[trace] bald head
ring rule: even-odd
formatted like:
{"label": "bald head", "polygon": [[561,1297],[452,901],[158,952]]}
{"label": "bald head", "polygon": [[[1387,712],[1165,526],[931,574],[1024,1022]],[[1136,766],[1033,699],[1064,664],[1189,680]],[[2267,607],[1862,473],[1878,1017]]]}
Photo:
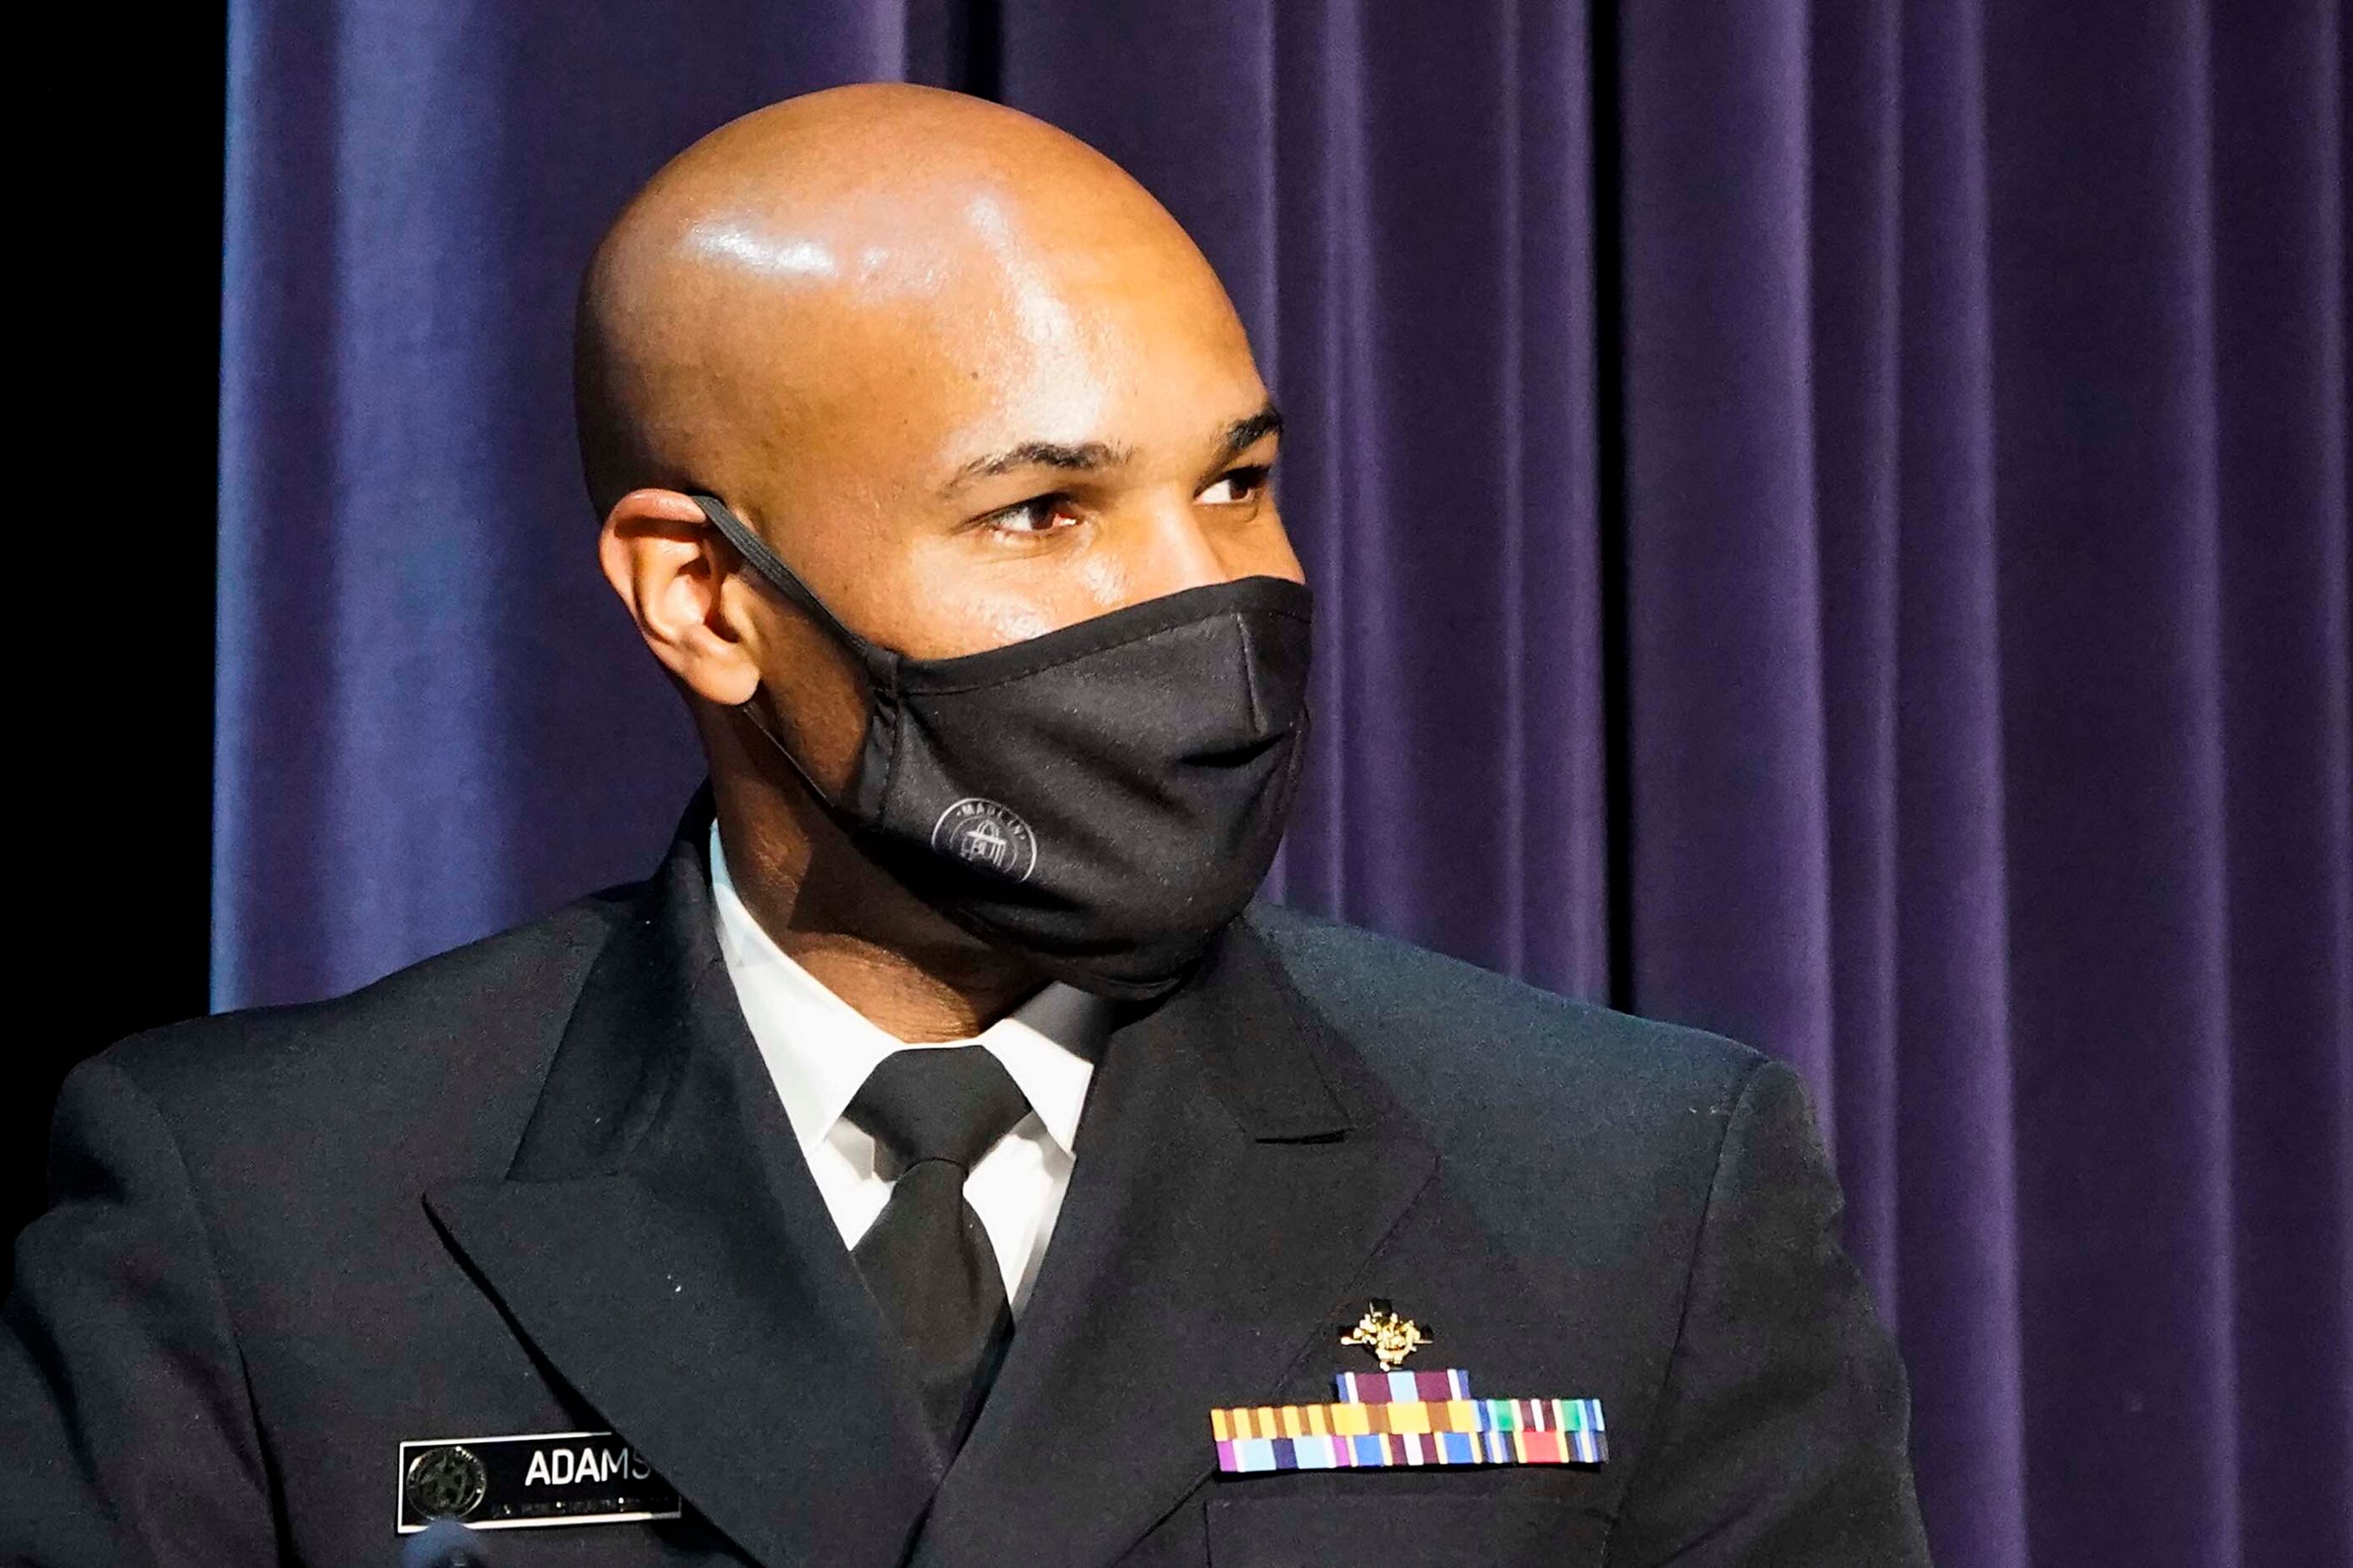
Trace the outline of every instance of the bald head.
{"label": "bald head", "polygon": [[1240,342],[1240,328],[1208,264],[1174,219],[1126,173],[1081,142],[1019,111],[959,94],[901,84],[867,84],[818,92],[757,110],[714,132],[663,168],[614,225],[588,268],[579,304],[576,365],[580,431],[588,486],[599,511],[640,485],[717,487],[879,396],[914,414],[909,396],[929,376],[991,383],[1056,354],[1082,353],[1120,331],[1124,315],[1184,313],[1190,330]]}
{"label": "bald head", "polygon": [[607,520],[631,496],[712,492],[745,518],[846,622],[885,646],[922,657],[996,647],[1149,596],[1248,573],[1298,574],[1263,481],[1278,426],[1240,322],[1214,272],[1176,221],[1125,172],[1071,136],[1001,105],[935,89],[892,84],[841,88],[772,105],[713,132],[662,169],[617,221],[586,271],[578,317],[579,415],[589,488]]}

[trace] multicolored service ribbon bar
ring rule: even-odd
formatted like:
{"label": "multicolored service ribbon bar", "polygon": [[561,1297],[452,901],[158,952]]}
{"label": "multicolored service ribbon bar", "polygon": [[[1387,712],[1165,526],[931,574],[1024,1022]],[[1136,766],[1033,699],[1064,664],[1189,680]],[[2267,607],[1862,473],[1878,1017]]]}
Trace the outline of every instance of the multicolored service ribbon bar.
{"label": "multicolored service ribbon bar", "polygon": [[1219,1471],[1231,1473],[1352,1468],[1533,1464],[1600,1464],[1607,1461],[1607,1436],[1599,1399],[1465,1399],[1228,1408],[1210,1412]]}
{"label": "multicolored service ribbon bar", "polygon": [[1365,1373],[1341,1372],[1334,1375],[1338,1400],[1349,1404],[1463,1400],[1471,1396],[1469,1373],[1460,1369]]}

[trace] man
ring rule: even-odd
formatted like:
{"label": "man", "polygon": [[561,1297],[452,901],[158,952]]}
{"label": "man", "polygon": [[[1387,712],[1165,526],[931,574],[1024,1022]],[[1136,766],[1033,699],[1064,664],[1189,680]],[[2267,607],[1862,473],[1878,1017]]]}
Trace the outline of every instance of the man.
{"label": "man", "polygon": [[616,224],[585,280],[578,354],[582,438],[607,578],[695,716],[712,781],[654,878],[318,1005],[205,1020],[123,1043],[77,1072],[58,1111],[54,1208],[22,1237],[7,1319],[0,1545],[42,1564],[394,1562],[403,1531],[470,1520],[491,1562],[604,1564],[1908,1563],[1924,1561],[1906,1463],[1902,1372],[1831,1233],[1839,1203],[1793,1075],[1736,1045],[1567,1003],[1366,934],[1246,904],[1274,850],[1303,750],[1307,596],[1269,483],[1281,427],[1225,293],[1174,220],[1099,154],[1012,110],[922,89],[866,86],[782,103],[717,132],[666,168]]}

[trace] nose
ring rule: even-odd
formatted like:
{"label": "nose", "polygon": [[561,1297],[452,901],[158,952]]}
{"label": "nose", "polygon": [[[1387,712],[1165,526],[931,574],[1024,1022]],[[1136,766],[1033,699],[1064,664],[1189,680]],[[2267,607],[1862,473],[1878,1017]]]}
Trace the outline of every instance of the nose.
{"label": "nose", "polygon": [[1165,596],[1191,588],[1226,582],[1246,574],[1234,563],[1224,561],[1187,498],[1156,505],[1140,518],[1128,573],[1130,591],[1136,601]]}

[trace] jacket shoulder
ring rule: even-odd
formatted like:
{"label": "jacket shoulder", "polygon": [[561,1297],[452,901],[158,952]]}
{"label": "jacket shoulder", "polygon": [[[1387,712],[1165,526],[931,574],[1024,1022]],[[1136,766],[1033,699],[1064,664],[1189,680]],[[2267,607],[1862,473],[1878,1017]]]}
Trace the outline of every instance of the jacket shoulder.
{"label": "jacket shoulder", "polygon": [[610,932],[629,917],[635,889],[625,887],[583,899],[541,919],[419,962],[345,995],[316,1002],[235,1011],[181,1022],[124,1039],[93,1060],[124,1076],[161,1113],[194,1164],[215,1150],[235,1163],[312,1152],[344,1163],[391,1142],[439,1136],[454,1152],[478,1142],[483,1152],[512,1148],[587,972]]}
{"label": "jacket shoulder", "polygon": [[1446,1146],[1525,1137],[1538,1146],[1677,1142],[1694,1132],[1711,1158],[1724,1122],[1765,1057],[1749,1047],[1705,1031],[1648,1020],[1563,996],[1366,931],[1269,906],[1257,906],[1251,922],[1271,943],[1294,984],[1393,1095]]}

